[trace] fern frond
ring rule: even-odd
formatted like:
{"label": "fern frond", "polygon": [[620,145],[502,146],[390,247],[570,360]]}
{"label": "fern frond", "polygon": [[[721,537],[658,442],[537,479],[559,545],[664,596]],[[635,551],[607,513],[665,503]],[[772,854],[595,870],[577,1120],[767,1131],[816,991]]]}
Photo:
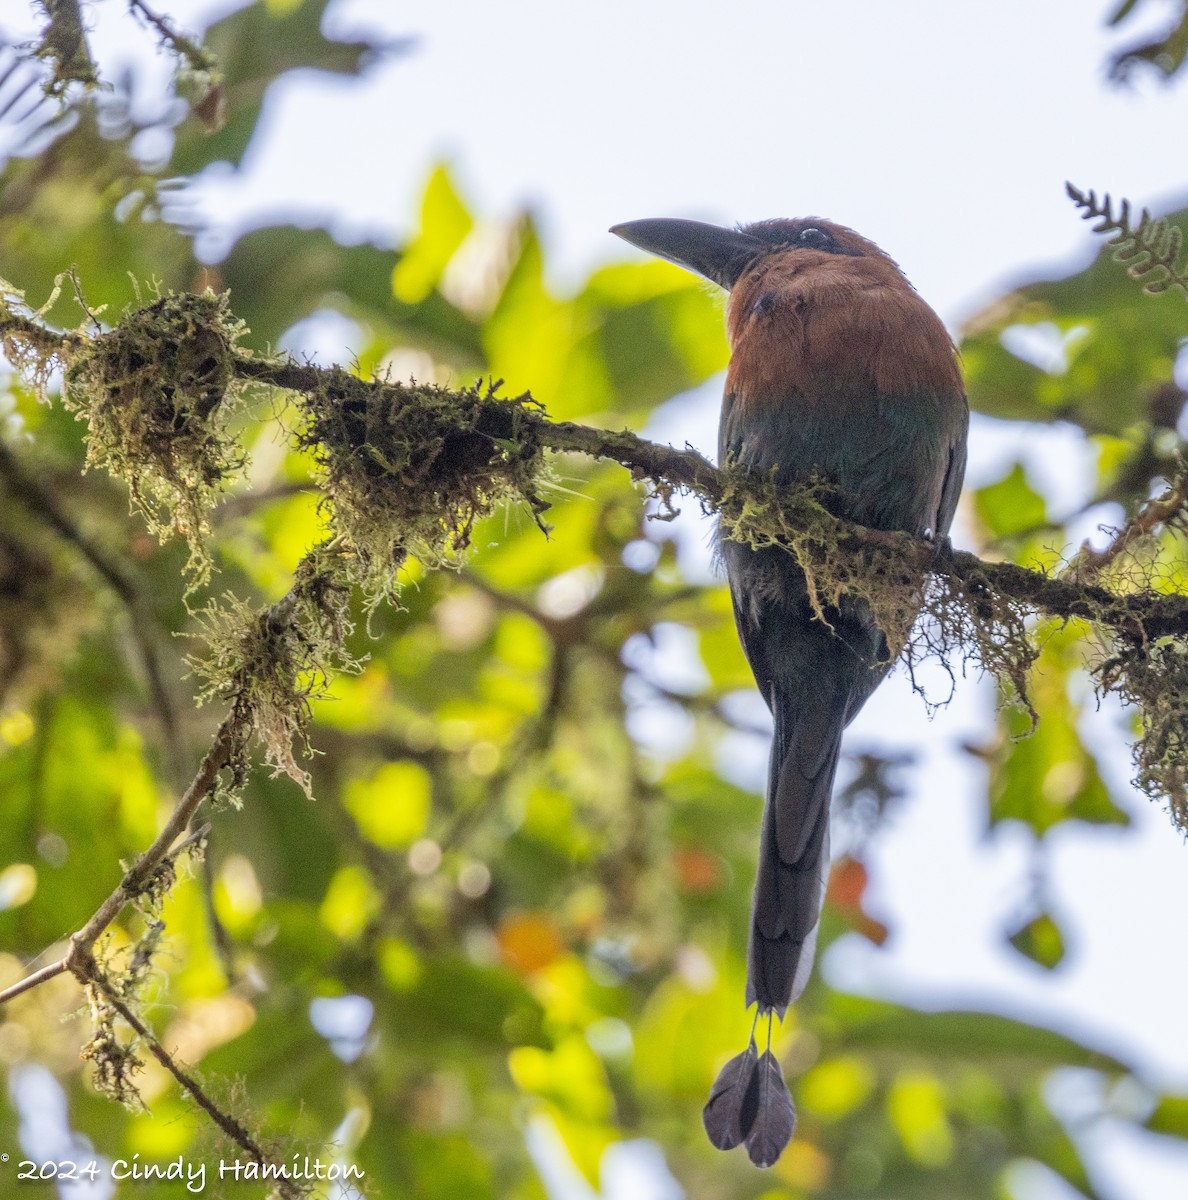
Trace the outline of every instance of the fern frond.
{"label": "fern frond", "polygon": [[1067,193],[1082,213],[1083,220],[1098,220],[1094,233],[1114,233],[1108,244],[1115,247],[1112,258],[1126,267],[1129,276],[1143,283],[1143,290],[1149,294],[1157,294],[1176,286],[1188,299],[1188,261],[1180,263],[1183,241],[1183,232],[1164,217],[1153,218],[1146,208],[1142,209],[1136,225],[1132,223],[1130,202],[1123,197],[1115,215],[1113,202],[1107,192],[1099,200],[1095,190],[1084,191],[1066,182]]}

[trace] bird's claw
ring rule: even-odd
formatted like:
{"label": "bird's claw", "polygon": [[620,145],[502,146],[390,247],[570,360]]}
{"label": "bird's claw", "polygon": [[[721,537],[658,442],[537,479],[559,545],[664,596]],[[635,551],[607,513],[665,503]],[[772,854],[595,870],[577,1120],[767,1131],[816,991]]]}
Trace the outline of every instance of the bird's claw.
{"label": "bird's claw", "polygon": [[952,560],[954,552],[951,537],[947,535],[936,537],[931,530],[927,530],[924,539],[933,545],[933,570],[943,570],[948,567]]}

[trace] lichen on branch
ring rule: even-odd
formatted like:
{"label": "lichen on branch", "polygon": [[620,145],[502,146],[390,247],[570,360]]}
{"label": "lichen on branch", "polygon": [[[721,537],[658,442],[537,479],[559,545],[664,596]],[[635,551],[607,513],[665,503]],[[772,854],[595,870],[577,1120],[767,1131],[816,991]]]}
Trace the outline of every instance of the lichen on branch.
{"label": "lichen on branch", "polygon": [[232,594],[211,602],[198,613],[204,650],[189,657],[189,665],[203,683],[198,699],[228,704],[226,776],[215,795],[236,802],[249,767],[248,750],[253,734],[263,746],[266,761],[277,774],[286,774],[312,797],[310,774],[299,764],[298,755],[312,753],[307,740],[313,701],[326,695],[331,680],[336,674],[357,672],[359,663],[346,648],[353,627],[349,611],[350,588],[342,582],[344,550],[333,543],[314,547],[299,564],[292,587],[281,600],[259,612]]}
{"label": "lichen on branch", "polygon": [[538,492],[544,466],[542,446],[532,434],[542,410],[527,396],[510,399],[497,396],[497,383],[453,390],[430,385],[369,383],[338,369],[316,373],[317,385],[302,393],[303,424],[296,437],[299,445],[313,452],[321,473],[330,527],[352,554],[351,577],[372,597],[396,594],[398,573],[410,553],[432,568],[460,564],[475,523],[506,499],[525,502],[537,521],[548,506]]}
{"label": "lichen on branch", "polygon": [[[996,674],[1008,692],[1027,706],[1027,674],[1036,656],[1036,630],[1044,619],[1090,621],[1106,650],[1090,668],[1099,690],[1139,705],[1144,733],[1135,750],[1140,785],[1168,801],[1178,822],[1188,826],[1188,792],[1182,731],[1188,698],[1188,595],[1158,589],[1151,580],[1103,581],[1087,569],[1055,575],[1007,562],[991,562],[901,533],[865,529],[835,515],[836,506],[818,482],[783,488],[729,464],[717,469],[695,451],[654,444],[627,430],[611,431],[551,420],[529,394],[504,399],[493,384],[455,389],[362,379],[343,370],[249,356],[234,347],[241,330],[223,297],[171,296],[125,317],[110,334],[56,338],[28,316],[0,306],[0,339],[66,360],[69,399],[90,422],[91,459],[124,477],[155,528],[181,531],[202,567],[210,504],[243,459],[225,426],[228,401],[242,388],[261,384],[296,392],[301,419],[293,440],[314,454],[321,472],[331,538],[310,578],[323,588],[360,584],[373,602],[395,591],[398,572],[410,553],[432,566],[458,564],[477,522],[501,502],[524,503],[541,526],[548,450],[617,460],[664,502],[685,489],[719,514],[722,535],[756,546],[777,546],[797,558],[819,619],[851,596],[868,603],[896,653],[905,652],[909,669],[925,654],[974,663]],[[242,604],[209,613],[208,694],[233,703],[237,746],[245,728],[261,733],[270,763],[308,786],[291,748],[303,742],[310,701],[332,672],[348,666],[345,599],[325,589],[317,596],[298,582],[277,636]],[[1179,504],[1148,514],[1141,536],[1177,526]]]}
{"label": "lichen on branch", "polygon": [[196,583],[205,582],[210,572],[209,515],[215,501],[244,467],[247,455],[227,427],[239,393],[234,369],[235,345],[245,329],[230,313],[226,297],[210,293],[167,295],[145,307],[127,312],[112,330],[91,336],[77,335],[67,354],[63,404],[88,423],[87,466],[100,466],[127,484],[134,507],[142,513],[151,531],[163,539],[174,532],[186,540],[190,553],[188,568]]}

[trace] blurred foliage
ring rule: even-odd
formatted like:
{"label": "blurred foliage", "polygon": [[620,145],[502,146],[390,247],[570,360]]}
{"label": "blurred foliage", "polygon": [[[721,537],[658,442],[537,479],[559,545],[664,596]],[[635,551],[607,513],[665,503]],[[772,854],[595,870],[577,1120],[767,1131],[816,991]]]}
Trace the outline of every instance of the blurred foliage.
{"label": "blurred foliage", "polygon": [[[1158,32],[1128,46],[1112,55],[1109,65],[1109,75],[1117,82],[1127,83],[1139,66],[1155,70],[1167,80],[1181,71],[1188,53],[1188,4],[1181,0],[1173,0],[1163,7],[1173,9],[1171,20]],[[1146,13],[1150,5],[1144,0],[1123,0],[1109,16],[1108,23],[1113,26],[1125,26],[1130,19]]]}
{"label": "blurred foliage", "polygon": [[[1052,1071],[1077,1067],[1113,1087],[1145,1088],[1127,1064],[1060,1034],[988,1013],[922,1011],[839,994],[816,978],[775,1043],[801,1110],[797,1139],[769,1174],[707,1145],[698,1114],[710,1081],[742,1037],[743,934],[756,851],[760,799],[723,778],[721,747],[750,734],[735,693],[751,686],[724,589],[692,587],[642,516],[640,496],[620,468],[574,459],[555,465],[547,543],[528,512],[500,511],[477,526],[463,572],[410,569],[400,605],[361,610],[352,649],[366,661],[314,706],[311,803],[289,779],[256,773],[237,807],[215,812],[207,856],[169,892],[146,1007],[164,1044],[198,1069],[215,1097],[284,1148],[361,1166],[374,1196],[541,1198],[546,1192],[529,1151],[554,1137],[595,1187],[606,1148],[633,1137],[654,1138],[689,1197],[1000,1198],[1017,1163],[1040,1162],[1083,1197],[1101,1196],[1047,1097]],[[554,417],[640,428],[655,405],[715,375],[727,360],[719,309],[695,280],[662,263],[607,266],[567,296],[552,292],[531,213],[497,225],[472,212],[445,167],[430,171],[417,234],[402,248],[339,244],[327,230],[279,226],[247,230],[217,264],[197,261],[184,181],[216,161],[236,167],[252,142],[269,85],[297,70],[357,74],[388,47],[332,42],[319,32],[324,0],[273,1],[226,16],[204,38],[219,57],[227,120],[214,134],[174,96],[149,109],[132,76],[62,115],[34,104],[0,177],[0,257],[4,274],[39,304],[74,263],[90,309],[117,314],[149,279],[170,288],[227,287],[257,349],[294,340],[297,323],[330,309],[359,325],[359,369],[438,381],[487,375],[533,391]],[[59,523],[0,477],[0,984],[89,918],[154,832],[201,758],[220,713],[195,708],[182,658],[201,629],[183,601],[186,547],[149,536],[120,484],[83,466],[80,426],[10,374],[0,404],[5,444],[57,503]],[[974,408],[1002,420],[1071,422],[1098,453],[1097,500],[1134,508],[1175,459],[1182,400],[1171,373],[1188,321],[1177,297],[1146,298],[1104,254],[1083,272],[1017,289],[974,321],[963,345]],[[137,1080],[148,1111],[129,1112],[97,1097],[77,1053],[89,1035],[76,984],[61,977],[11,1003],[0,1025],[0,1053],[12,1085],[0,1115],[0,1145],[26,1148],[41,1067],[63,1087],[73,1143],[63,1130],[60,1157],[132,1158],[215,1163],[228,1149],[151,1058]],[[1009,711],[985,746],[987,826],[1017,821],[1042,840],[1063,822],[1126,823],[1081,735],[1086,694],[1072,625],[1048,636],[1036,692],[1040,730],[1023,741]],[[276,433],[285,402],[265,395],[232,423],[251,455],[244,478],[214,512],[218,592],[274,600],[323,526],[309,460]],[[858,831],[834,874],[821,940],[889,934],[865,906],[865,849],[906,790],[892,775],[901,762],[866,754],[840,806]],[[1017,464],[969,504],[983,548],[1030,562],[1059,545],[1064,524]],[[1043,908],[1008,936],[1017,950],[1054,969],[1065,939]],[[646,665],[675,643],[704,669],[687,691],[663,686]],[[1147,1129],[1188,1138],[1188,1100],[1152,1094]],[[643,715],[677,716],[687,733],[664,752],[632,737]],[[178,1184],[136,1181],[117,1192],[145,1200],[178,1195]],[[60,326],[79,323],[78,299],[67,287],[49,312]],[[134,944],[138,917],[115,925],[105,954]],[[16,73],[0,87],[33,92],[37,79]],[[259,1185],[223,1185],[227,1194],[259,1194]]]}

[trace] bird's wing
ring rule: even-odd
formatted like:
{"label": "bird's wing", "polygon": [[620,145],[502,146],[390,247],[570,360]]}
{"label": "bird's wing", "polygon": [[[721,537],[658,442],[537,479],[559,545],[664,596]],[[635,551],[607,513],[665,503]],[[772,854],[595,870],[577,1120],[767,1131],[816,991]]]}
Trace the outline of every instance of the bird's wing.
{"label": "bird's wing", "polygon": [[948,534],[956,509],[964,478],[967,457],[966,444],[969,421],[968,403],[964,402],[963,407],[962,419],[950,446],[948,463],[942,487],[935,528],[936,536],[942,537]]}

